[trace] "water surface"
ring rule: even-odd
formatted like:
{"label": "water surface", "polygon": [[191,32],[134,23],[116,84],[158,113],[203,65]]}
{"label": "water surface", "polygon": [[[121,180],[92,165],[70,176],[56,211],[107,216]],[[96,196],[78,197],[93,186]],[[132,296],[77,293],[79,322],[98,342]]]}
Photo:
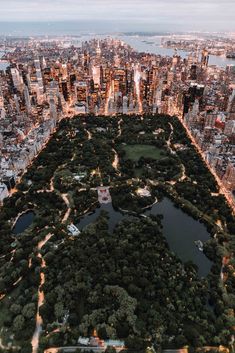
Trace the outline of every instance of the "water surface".
{"label": "water surface", "polygon": [[12,230],[14,234],[19,234],[25,231],[32,223],[35,216],[35,213],[32,211],[28,211],[24,213],[18,218],[18,219],[15,225],[14,226],[13,230]]}
{"label": "water surface", "polygon": [[[163,228],[163,234],[166,238],[171,250],[176,253],[183,262],[191,261],[198,266],[198,272],[199,276],[206,276],[210,271],[212,263],[204,254],[203,252],[199,251],[194,241],[199,239],[203,242],[207,241],[210,237],[205,225],[195,220],[180,209],[176,207],[170,199],[164,198],[162,201],[156,204],[149,210],[145,212],[146,216],[151,214],[156,215],[162,214],[164,218],[162,222]],[[100,214],[101,210],[107,211],[109,215],[108,226],[109,224],[109,231],[112,232],[116,225],[124,218],[131,217],[127,214],[124,214],[118,211],[115,211],[111,203],[107,205],[103,205],[92,213],[85,215],[78,224],[78,228],[81,230],[86,226],[95,221]]]}
{"label": "water surface", "polygon": [[[136,50],[140,52],[144,52],[156,54],[164,56],[168,56],[172,57],[174,55],[175,51],[174,49],[162,47],[161,45],[161,41],[162,37],[160,36],[149,37],[135,36],[121,36],[120,38],[125,42],[130,45]],[[235,65],[235,59],[231,59],[221,56],[210,55],[209,60],[209,65],[216,65],[221,67],[225,67],[228,65]],[[188,57],[189,53],[189,52],[181,50],[178,50],[178,55],[180,55],[183,59]]]}

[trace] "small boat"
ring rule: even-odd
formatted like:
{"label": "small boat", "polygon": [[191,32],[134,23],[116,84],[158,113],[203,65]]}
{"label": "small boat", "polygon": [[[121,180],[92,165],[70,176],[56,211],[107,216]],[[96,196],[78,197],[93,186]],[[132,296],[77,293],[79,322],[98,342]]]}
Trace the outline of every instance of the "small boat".
{"label": "small boat", "polygon": [[203,251],[203,242],[200,240],[198,240],[196,241],[195,242],[196,245],[200,251]]}

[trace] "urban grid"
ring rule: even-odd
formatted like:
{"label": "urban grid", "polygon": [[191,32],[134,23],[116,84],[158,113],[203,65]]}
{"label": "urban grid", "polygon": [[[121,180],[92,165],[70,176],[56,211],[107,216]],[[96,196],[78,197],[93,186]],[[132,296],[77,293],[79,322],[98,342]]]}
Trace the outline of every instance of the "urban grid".
{"label": "urban grid", "polygon": [[101,40],[93,40],[83,43],[82,48],[77,48],[67,39],[36,40],[10,39],[1,42],[1,47],[6,53],[2,58],[10,63],[5,72],[1,70],[0,81],[0,146],[1,150],[0,165],[0,202],[14,190],[15,184],[43,147],[50,137],[60,119],[86,114],[106,116],[122,114],[167,114],[177,116],[188,130],[193,140],[198,147],[204,159],[217,179],[230,204],[234,209],[235,168],[235,71],[232,65],[223,68],[208,64],[210,51],[217,54],[222,52],[210,49],[210,41],[207,45],[207,49],[199,47],[198,43],[191,41],[181,42],[167,41],[166,45],[190,50],[187,60],[182,59],[178,50],[173,57],[164,57],[157,55],[136,52],[130,46],[119,40],[109,38]]}

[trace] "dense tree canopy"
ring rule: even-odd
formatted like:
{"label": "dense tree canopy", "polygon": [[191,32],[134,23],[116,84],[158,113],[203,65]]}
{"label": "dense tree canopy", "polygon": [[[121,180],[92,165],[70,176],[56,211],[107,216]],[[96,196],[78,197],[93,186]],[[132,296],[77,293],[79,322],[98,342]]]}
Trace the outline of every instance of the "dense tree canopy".
{"label": "dense tree canopy", "polygon": [[[192,145],[178,119],[158,114],[157,116],[80,117],[60,122],[57,130],[45,148],[24,175],[14,194],[5,201],[0,213],[0,310],[1,337],[3,344],[13,342],[16,351],[31,352],[31,339],[34,331],[41,274],[45,274],[45,282],[41,289],[46,296],[40,311],[43,321],[43,329],[40,339],[40,353],[45,348],[55,346],[76,345],[79,335],[90,336],[95,328],[102,339],[123,338],[130,352],[145,352],[148,345],[154,345],[155,349],[168,348],[179,348],[189,344],[192,349],[207,345],[216,346],[223,345],[228,346],[235,327],[234,316],[234,242],[235,225],[234,218],[224,197],[218,193],[218,188],[214,179]],[[187,214],[204,223],[211,234],[211,239],[204,244],[204,253],[214,263],[207,278],[199,278],[196,267],[192,262],[184,263],[170,250],[162,231],[161,215],[143,217],[143,212],[155,202],[168,197]],[[111,231],[108,226],[108,215],[102,212],[96,222],[83,229],[79,236],[68,235],[67,225],[72,222],[76,225],[81,217],[99,208],[96,187],[102,185],[109,186],[115,210],[125,211],[126,218]],[[28,210],[33,210],[35,215],[32,223],[22,234],[14,235],[12,226],[18,215]],[[137,190],[149,190],[150,195],[140,195]],[[49,234],[51,239],[44,241]],[[38,248],[41,241],[45,244]]]}

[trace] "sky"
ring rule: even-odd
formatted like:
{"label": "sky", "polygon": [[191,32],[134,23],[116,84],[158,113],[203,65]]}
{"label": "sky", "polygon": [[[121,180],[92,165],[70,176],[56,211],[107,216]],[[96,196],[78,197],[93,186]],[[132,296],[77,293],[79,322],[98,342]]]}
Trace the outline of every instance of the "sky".
{"label": "sky", "polygon": [[57,21],[76,23],[80,29],[95,30],[99,27],[101,31],[105,30],[122,31],[184,31],[188,30],[207,31],[226,31],[235,32],[235,0],[117,0],[15,0],[0,0],[0,31],[5,22],[29,22],[34,23],[43,21],[47,23],[47,26]]}

